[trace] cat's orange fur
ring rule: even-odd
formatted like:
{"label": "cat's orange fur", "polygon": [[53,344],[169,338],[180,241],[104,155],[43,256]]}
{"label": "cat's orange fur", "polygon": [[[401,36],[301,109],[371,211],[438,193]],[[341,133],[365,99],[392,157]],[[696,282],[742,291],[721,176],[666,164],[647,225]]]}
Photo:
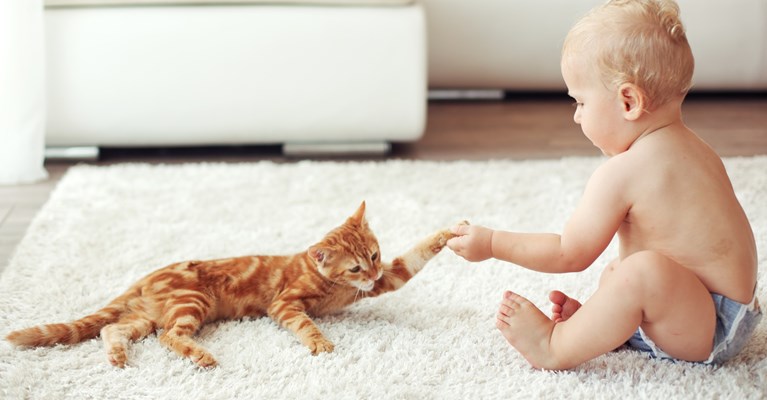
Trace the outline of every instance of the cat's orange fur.
{"label": "cat's orange fur", "polygon": [[331,313],[361,298],[376,296],[399,288],[423,268],[426,263],[443,248],[452,234],[447,230],[440,231],[423,240],[410,250],[390,263],[382,263],[378,243],[365,219],[365,205],[364,201],[353,216],[304,252],[289,256],[252,256],[206,261],[190,261],[173,264],[151,273],[105,307],[93,314],[72,322],[39,326],[11,332],[6,339],[17,346],[49,346],[57,343],[72,344],[101,335],[110,363],[123,368],[127,361],[126,349],[130,342],[138,340],[161,328],[160,342],[177,353],[204,367],[216,366],[216,361],[211,354],[193,340],[193,336],[204,323],[217,320],[267,315],[293,332],[312,353],[331,352],[334,346],[321,332],[310,317]]}

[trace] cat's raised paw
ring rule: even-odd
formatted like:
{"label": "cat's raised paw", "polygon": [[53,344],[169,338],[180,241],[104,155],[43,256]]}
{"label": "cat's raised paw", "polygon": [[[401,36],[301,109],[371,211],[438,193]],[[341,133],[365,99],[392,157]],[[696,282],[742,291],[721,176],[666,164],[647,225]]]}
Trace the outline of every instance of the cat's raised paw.
{"label": "cat's raised paw", "polygon": [[[455,234],[451,232],[451,229],[446,229],[439,232],[435,235],[435,242],[430,248],[431,251],[436,254],[440,252],[446,245],[448,240],[456,236]],[[469,221],[463,220],[456,225],[469,225]]]}
{"label": "cat's raised paw", "polygon": [[331,353],[334,349],[334,344],[326,339],[318,339],[309,345],[312,355],[317,355],[320,353],[326,352]]}

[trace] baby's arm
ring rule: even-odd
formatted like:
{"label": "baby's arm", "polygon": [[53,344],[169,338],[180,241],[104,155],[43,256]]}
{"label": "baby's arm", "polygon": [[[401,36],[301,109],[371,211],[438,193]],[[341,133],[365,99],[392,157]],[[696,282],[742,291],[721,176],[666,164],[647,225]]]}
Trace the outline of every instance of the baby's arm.
{"label": "baby's arm", "polygon": [[[556,255],[562,253],[555,250],[561,247],[561,236],[553,233],[520,233],[495,230],[486,227],[476,226],[457,226],[451,230],[458,236],[448,241],[448,247],[460,256],[464,257],[467,261],[477,262],[492,258],[508,261],[535,270],[543,272],[566,272],[553,270],[547,266],[553,267],[557,264]],[[538,265],[544,268],[535,267]]]}
{"label": "baby's arm", "polygon": [[623,190],[626,181],[608,169],[610,164],[609,160],[593,174],[576,209],[566,225],[562,234],[546,233],[525,233],[498,231],[480,226],[459,226],[452,229],[459,236],[448,241],[448,247],[459,255],[470,261],[481,261],[492,257],[510,262],[536,271],[553,273],[581,271],[589,266],[607,246],[623,222],[630,207]]}

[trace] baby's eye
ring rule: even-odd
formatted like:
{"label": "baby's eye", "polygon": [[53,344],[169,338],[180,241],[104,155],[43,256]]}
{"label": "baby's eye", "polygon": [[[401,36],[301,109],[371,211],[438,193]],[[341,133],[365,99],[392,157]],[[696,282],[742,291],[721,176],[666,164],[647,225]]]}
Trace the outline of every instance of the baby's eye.
{"label": "baby's eye", "polygon": [[361,267],[358,265],[354,267],[349,269],[349,271],[353,273],[357,273],[361,271]]}
{"label": "baby's eye", "polygon": [[376,261],[378,258],[378,252],[374,252],[371,256],[371,260],[374,261]]}

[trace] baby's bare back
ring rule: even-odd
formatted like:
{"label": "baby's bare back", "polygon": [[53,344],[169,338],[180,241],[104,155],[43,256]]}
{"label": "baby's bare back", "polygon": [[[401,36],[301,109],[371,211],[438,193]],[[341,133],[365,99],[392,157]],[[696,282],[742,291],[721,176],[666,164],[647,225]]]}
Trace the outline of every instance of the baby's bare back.
{"label": "baby's bare back", "polygon": [[628,184],[631,207],[626,219],[619,229],[621,258],[642,250],[658,251],[695,272],[711,292],[718,293],[743,303],[748,303],[752,298],[756,280],[757,260],[754,236],[746,216],[736,196],[721,160],[715,152],[692,132],[682,126],[656,132],[639,141],[614,164],[616,173],[626,174],[633,184]]}

